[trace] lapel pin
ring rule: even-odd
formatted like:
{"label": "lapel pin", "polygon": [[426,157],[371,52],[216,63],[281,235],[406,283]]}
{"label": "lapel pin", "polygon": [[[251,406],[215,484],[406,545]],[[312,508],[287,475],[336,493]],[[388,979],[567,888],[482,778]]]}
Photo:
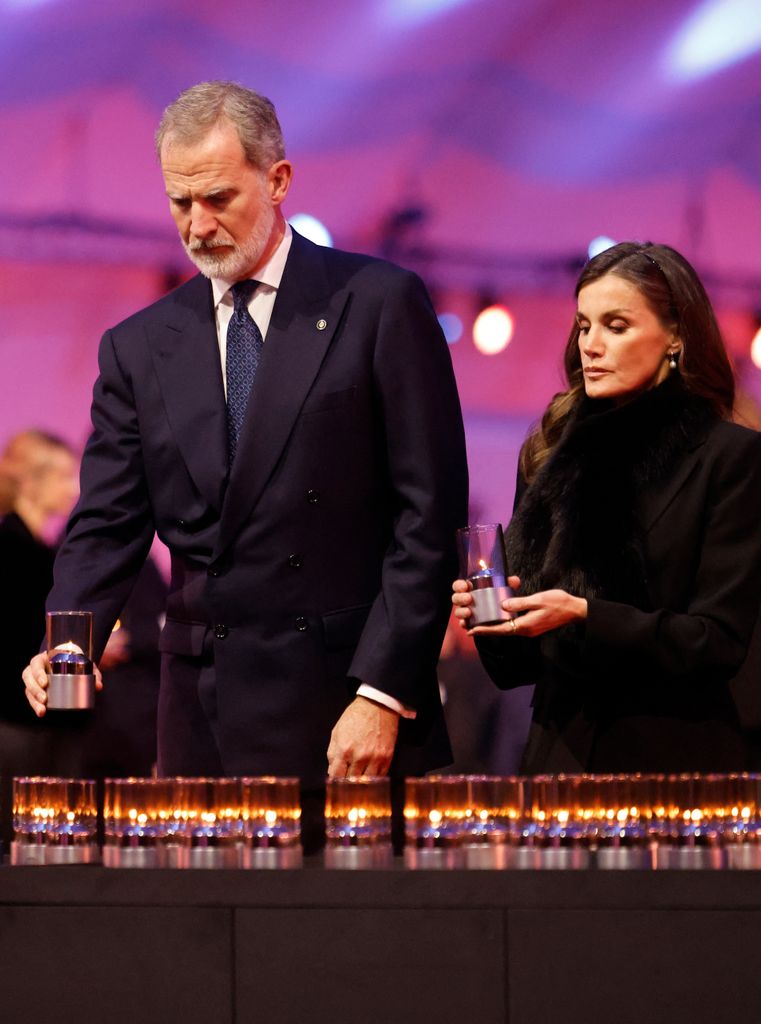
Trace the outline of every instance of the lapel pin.
{"label": "lapel pin", "polygon": [[321,331],[327,328],[327,321],[324,319],[319,319],[316,323],[316,328]]}

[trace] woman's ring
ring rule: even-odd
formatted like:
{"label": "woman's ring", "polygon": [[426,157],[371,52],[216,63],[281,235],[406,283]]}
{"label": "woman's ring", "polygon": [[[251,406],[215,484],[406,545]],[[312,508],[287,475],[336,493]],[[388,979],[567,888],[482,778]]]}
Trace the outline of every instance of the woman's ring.
{"label": "woman's ring", "polygon": [[508,622],[511,628],[511,635],[517,633],[517,627],[516,622],[514,618],[509,618]]}

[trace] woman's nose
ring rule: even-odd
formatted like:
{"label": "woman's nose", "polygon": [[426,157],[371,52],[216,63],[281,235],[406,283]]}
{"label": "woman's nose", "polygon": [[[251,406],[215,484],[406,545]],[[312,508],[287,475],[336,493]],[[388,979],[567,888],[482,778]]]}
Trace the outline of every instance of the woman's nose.
{"label": "woman's nose", "polygon": [[588,355],[593,355],[600,354],[603,349],[601,329],[593,325],[589,327],[586,333],[582,337],[582,343],[581,347],[583,352]]}

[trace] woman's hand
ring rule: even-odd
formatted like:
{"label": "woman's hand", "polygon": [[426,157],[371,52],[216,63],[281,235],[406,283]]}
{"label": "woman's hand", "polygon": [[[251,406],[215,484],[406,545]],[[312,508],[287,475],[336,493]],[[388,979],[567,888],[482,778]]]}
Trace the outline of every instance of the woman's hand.
{"label": "woman's hand", "polygon": [[[575,621],[582,620],[587,617],[588,606],[587,599],[576,597],[559,588],[522,597],[516,596],[502,602],[502,607],[514,616],[513,622],[514,628],[509,628],[511,623],[506,623],[509,632],[523,636],[536,637]],[[484,627],[476,627],[473,632],[478,634]]]}
{"label": "woman's hand", "polygon": [[[453,597],[454,613],[461,626],[472,635],[517,635],[536,637],[574,621],[586,619],[588,607],[586,599],[580,598],[558,589],[541,592],[523,597],[516,596],[502,601],[502,607],[514,617],[499,625],[470,627],[469,622],[472,615],[472,588],[468,581],[458,580],[453,583]],[[507,582],[513,591],[519,590],[520,578],[510,577]]]}
{"label": "woman's hand", "polygon": [[[457,579],[453,584],[453,592],[452,601],[454,608],[454,614],[461,627],[470,634],[479,633],[494,635],[510,634],[514,631],[509,621],[495,626],[480,626],[473,628],[470,623],[473,602],[472,593],[472,586],[468,580]],[[520,579],[515,576],[508,578],[508,584],[513,591],[517,590],[520,585]]]}

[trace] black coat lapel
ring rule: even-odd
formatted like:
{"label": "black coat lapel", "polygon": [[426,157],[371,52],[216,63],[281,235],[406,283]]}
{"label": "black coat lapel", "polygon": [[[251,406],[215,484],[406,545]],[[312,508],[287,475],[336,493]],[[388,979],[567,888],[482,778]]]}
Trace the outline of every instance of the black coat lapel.
{"label": "black coat lapel", "polygon": [[642,526],[645,532],[652,530],[656,523],[684,486],[698,465],[700,448],[704,442],[705,438],[700,438],[695,450],[686,455],[683,462],[678,465],[672,475],[663,480],[661,486],[642,489],[639,494],[640,512]]}
{"label": "black coat lapel", "polygon": [[302,405],[313,383],[341,320],[348,296],[343,291],[332,297],[320,249],[294,233],[290,251],[267,333],[261,360],[250,396],[226,496],[215,557],[219,556],[236,535],[253,510],[286,445]]}
{"label": "black coat lapel", "polygon": [[221,510],[227,471],[227,440],[226,409],[210,284],[199,275],[177,291],[167,305],[166,320],[149,328],[149,340],[170,426],[188,470],[200,492],[214,509]]}

